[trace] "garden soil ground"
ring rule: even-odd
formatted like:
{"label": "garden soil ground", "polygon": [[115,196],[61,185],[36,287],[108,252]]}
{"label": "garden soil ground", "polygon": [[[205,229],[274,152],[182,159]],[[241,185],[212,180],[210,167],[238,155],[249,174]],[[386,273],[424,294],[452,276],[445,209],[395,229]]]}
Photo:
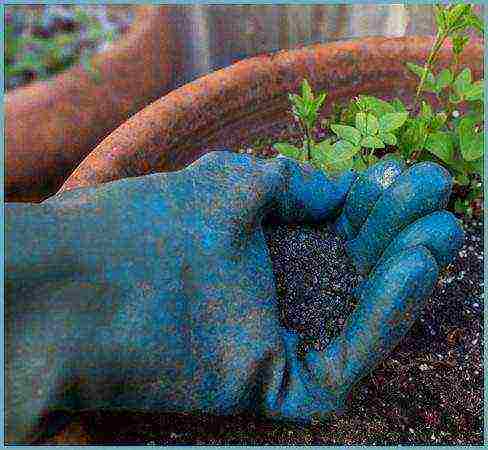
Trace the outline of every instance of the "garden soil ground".
{"label": "garden soil ground", "polygon": [[[48,441],[73,443],[171,445],[179,444],[234,445],[392,445],[403,444],[436,445],[482,445],[483,438],[483,224],[477,219],[464,222],[467,240],[456,260],[441,276],[419,319],[401,342],[383,362],[354,388],[349,397],[347,410],[341,417],[333,416],[329,422],[304,426],[256,421],[246,417],[222,418],[99,412],[80,414],[67,432]],[[360,281],[345,258],[342,243],[324,228],[290,226],[268,229],[268,241],[275,271],[283,322],[286,326],[302,332],[304,346],[324,347],[333,335],[339,331],[344,322],[339,319],[355,305],[347,289]],[[342,302],[344,308],[334,317],[334,312]],[[329,284],[337,283],[336,288],[331,289]]]}

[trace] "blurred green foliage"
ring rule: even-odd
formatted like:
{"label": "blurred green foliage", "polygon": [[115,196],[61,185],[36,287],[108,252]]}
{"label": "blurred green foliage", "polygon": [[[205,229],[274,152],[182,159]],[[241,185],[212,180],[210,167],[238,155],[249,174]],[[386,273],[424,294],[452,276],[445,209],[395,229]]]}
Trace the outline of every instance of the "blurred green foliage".
{"label": "blurred green foliage", "polygon": [[82,7],[73,5],[70,9],[67,17],[54,16],[51,20],[47,20],[39,11],[12,13],[22,16],[9,21],[8,16],[5,25],[5,77],[7,89],[21,85],[33,80],[42,80],[62,71],[79,61],[95,76],[94,70],[89,66],[90,55],[103,43],[112,41],[116,36],[116,32],[105,29],[96,16],[90,14]]}

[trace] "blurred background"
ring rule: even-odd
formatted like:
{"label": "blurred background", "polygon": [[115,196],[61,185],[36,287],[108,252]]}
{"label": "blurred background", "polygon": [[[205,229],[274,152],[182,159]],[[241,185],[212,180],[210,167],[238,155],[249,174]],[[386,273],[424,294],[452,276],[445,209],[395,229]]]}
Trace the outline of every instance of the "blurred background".
{"label": "blurred background", "polygon": [[[431,5],[381,5],[377,4],[323,5],[171,5],[167,6],[171,25],[168,33],[174,43],[174,57],[178,71],[173,82],[174,88],[211,71],[228,65],[242,58],[268,52],[314,43],[376,35],[399,36],[415,34],[424,35],[433,33],[434,25]],[[7,90],[52,76],[78,62],[89,64],[90,55],[105,48],[129,29],[134,17],[134,6],[128,5],[6,5],[5,10],[5,85]]]}
{"label": "blurred background", "polygon": [[127,31],[133,18],[133,12],[131,6],[81,5],[5,5],[5,86],[7,90],[23,85],[35,80],[44,79],[66,69],[77,62],[86,62],[94,51],[103,50],[121,34]]}

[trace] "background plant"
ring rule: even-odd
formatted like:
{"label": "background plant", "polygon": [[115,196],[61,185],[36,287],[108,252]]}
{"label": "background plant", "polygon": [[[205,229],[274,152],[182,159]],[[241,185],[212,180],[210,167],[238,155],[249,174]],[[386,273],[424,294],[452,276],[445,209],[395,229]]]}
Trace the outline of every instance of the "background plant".
{"label": "background plant", "polygon": [[6,7],[5,28],[5,80],[6,88],[10,89],[21,85],[33,80],[42,80],[62,71],[79,61],[93,77],[97,77],[96,71],[89,63],[92,53],[115,38],[118,34],[119,30],[128,25],[130,17],[123,8],[108,18],[104,7],[94,6],[85,7],[73,5],[39,6],[28,6],[10,5]]}
{"label": "background plant", "polygon": [[[372,96],[360,95],[342,107],[333,109],[332,118],[327,121],[330,131],[330,137],[322,142],[314,142],[310,135],[318,116],[318,108],[323,105],[326,94],[322,93],[315,97],[307,81],[302,82],[302,96],[290,95],[293,106],[292,111],[304,131],[303,147],[299,148],[286,143],[275,144],[275,149],[283,154],[311,164],[330,173],[352,168],[360,171],[377,162],[380,157],[391,156],[402,158],[409,164],[419,161],[434,161],[443,165],[450,171],[454,178],[457,197],[454,207],[457,211],[470,215],[475,203],[481,204],[483,171],[484,121],[483,103],[484,99],[483,80],[473,80],[470,68],[460,68],[460,56],[470,39],[469,32],[473,30],[483,36],[483,22],[475,13],[470,3],[446,6],[435,5],[437,32],[431,51],[422,67],[410,62],[406,66],[419,78],[412,106],[408,107],[398,99],[387,101]],[[439,52],[448,39],[452,44],[452,57],[450,67],[440,70],[437,66]]]}

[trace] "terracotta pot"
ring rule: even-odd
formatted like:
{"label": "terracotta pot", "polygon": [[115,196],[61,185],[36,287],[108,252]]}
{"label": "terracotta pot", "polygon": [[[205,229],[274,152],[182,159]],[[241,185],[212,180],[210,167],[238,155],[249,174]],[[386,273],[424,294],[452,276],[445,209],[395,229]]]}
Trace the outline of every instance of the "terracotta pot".
{"label": "terracotta pot", "polygon": [[[270,126],[286,119],[289,104],[287,93],[297,91],[303,78],[308,78],[314,90],[326,90],[329,94],[327,103],[340,99],[347,99],[362,93],[387,98],[400,97],[407,101],[412,99],[417,80],[405,68],[406,60],[422,64],[428,55],[433,39],[426,37],[408,37],[404,38],[373,38],[317,45],[250,58],[191,82],[161,98],[130,118],[95,148],[77,168],[63,185],[61,191],[83,186],[90,186],[123,178],[156,172],[179,170],[210,150],[225,148],[235,149],[249,144],[256,138],[263,135]],[[478,41],[470,45],[464,53],[461,63],[471,68],[476,79],[483,76],[483,45]],[[440,66],[448,66],[452,53],[446,46],[440,54]]]}
{"label": "terracotta pot", "polygon": [[167,59],[169,50],[167,7],[135,7],[135,19],[128,33],[110,48],[94,56],[90,65],[100,74],[96,77],[80,64],[51,79],[16,89],[5,96],[5,122],[6,162],[5,193],[7,201],[38,201],[56,192],[68,175],[101,140],[133,114],[170,90],[173,76]]}

